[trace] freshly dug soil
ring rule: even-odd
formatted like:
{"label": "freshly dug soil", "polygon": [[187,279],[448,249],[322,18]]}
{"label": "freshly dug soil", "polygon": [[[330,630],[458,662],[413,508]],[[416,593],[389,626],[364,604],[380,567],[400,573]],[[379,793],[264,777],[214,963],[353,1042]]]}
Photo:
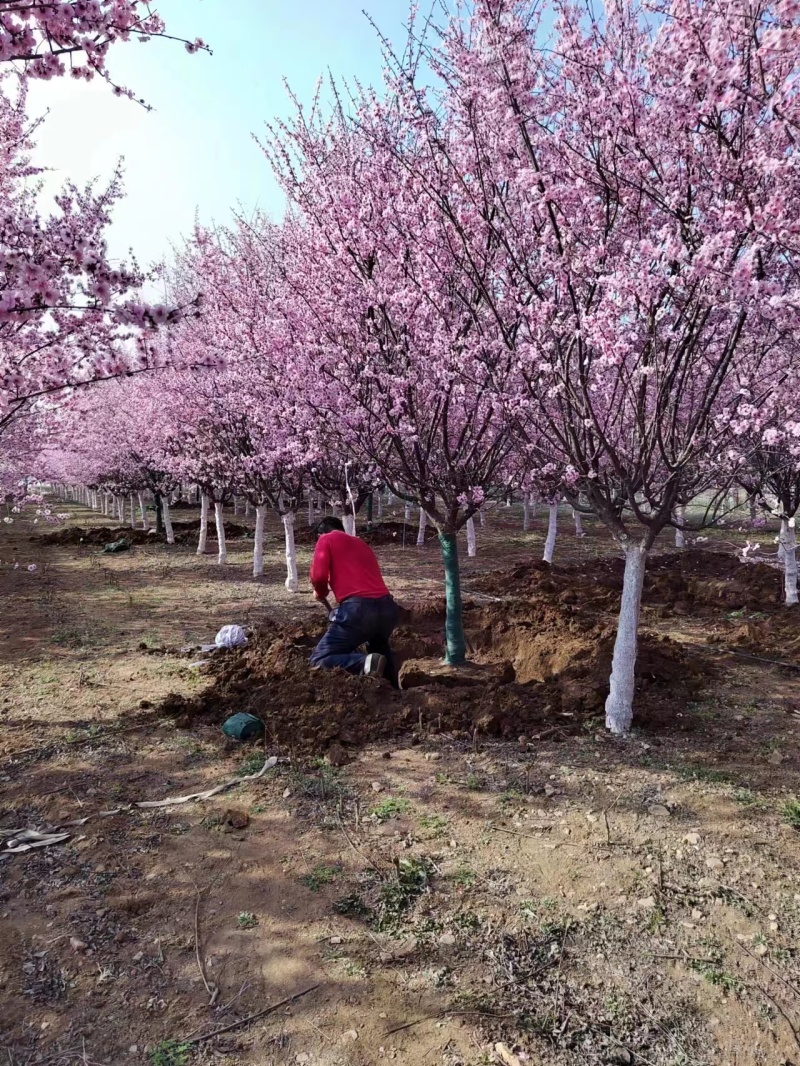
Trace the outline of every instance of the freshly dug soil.
{"label": "freshly dug soil", "polygon": [[[47,544],[101,546],[124,538],[134,545],[138,544],[166,542],[166,534],[156,534],[152,526],[150,530],[134,529],[122,524],[112,527],[101,526],[93,527],[70,526],[37,536],[32,536],[30,540],[40,540]],[[201,521],[200,520],[173,521],[173,528],[176,543],[186,543],[196,541]],[[244,536],[249,532],[248,527],[232,522],[225,522],[226,538],[233,539]],[[216,542],[216,531],[212,520],[208,529],[208,540]]]}
{"label": "freshly dug soil", "polygon": [[[602,715],[607,693],[613,643],[612,628],[590,624],[573,612],[543,602],[516,601],[511,604],[467,608],[464,621],[474,660],[487,663],[512,662],[517,679],[506,683],[502,671],[492,672],[485,686],[432,683],[400,693],[384,682],[349,675],[341,671],[311,670],[309,654],[321,631],[317,626],[265,626],[246,648],[218,654],[208,668],[214,678],[210,686],[196,697],[169,696],[156,713],[172,715],[185,727],[197,716],[219,722],[241,710],[263,719],[270,744],[299,753],[323,752],[334,743],[359,745],[417,731],[518,737],[544,725],[556,725],[565,733],[579,731],[586,719]],[[637,667],[637,726],[659,727],[669,723],[691,729],[692,721],[685,708],[709,677],[709,666],[670,641],[643,635]],[[420,611],[405,611],[406,622],[396,631],[394,644],[399,658],[442,657],[443,606],[427,603]]]}

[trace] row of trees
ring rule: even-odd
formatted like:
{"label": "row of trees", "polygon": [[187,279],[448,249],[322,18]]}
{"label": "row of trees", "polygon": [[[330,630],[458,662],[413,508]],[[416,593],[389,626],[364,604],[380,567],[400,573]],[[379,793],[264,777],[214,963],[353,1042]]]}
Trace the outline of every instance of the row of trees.
{"label": "row of trees", "polygon": [[83,477],[132,491],[130,441],[161,432],[159,448],[147,457],[157,476],[196,482],[214,504],[232,489],[288,518],[309,486],[349,506],[381,483],[422,509],[439,532],[445,573],[448,662],[464,660],[456,534],[499,489],[512,483],[546,501],[565,496],[603,521],[625,554],[625,575],[606,713],[609,729],[623,734],[631,723],[639,610],[648,551],[667,525],[681,526],[688,502],[738,483],[781,518],[788,601],[797,602],[794,521],[798,501],[797,332],[800,307],[798,185],[800,14],[793,0],[672,0],[643,8],[634,0],[622,0],[599,14],[568,0],[480,0],[439,27],[412,28],[402,56],[387,51],[384,93],[333,86],[334,108],[298,108],[294,121],[267,128],[262,147],[289,201],[283,221],[239,216],[227,229],[194,231],[170,268],[171,305],[186,309],[203,293],[199,315],[177,315],[157,358],[185,369],[88,392],[52,417],[45,432],[56,466],[39,470],[69,481],[63,464],[99,454],[88,438],[95,432],[106,460]]}

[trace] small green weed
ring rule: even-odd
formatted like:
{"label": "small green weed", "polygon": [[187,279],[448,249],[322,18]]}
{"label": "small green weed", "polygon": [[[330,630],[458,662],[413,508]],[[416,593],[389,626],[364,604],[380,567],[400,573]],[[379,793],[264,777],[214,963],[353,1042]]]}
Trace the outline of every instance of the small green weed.
{"label": "small green weed", "polygon": [[796,830],[800,831],[800,800],[794,799],[785,804],[783,811],[784,818],[789,825]]}
{"label": "small green weed", "polygon": [[475,883],[477,876],[474,870],[462,865],[453,875],[453,881],[456,886],[463,888],[469,888]]}
{"label": "small green weed", "polygon": [[374,817],[380,822],[384,822],[408,811],[410,805],[408,800],[389,797],[370,810],[370,815]]}
{"label": "small green weed", "polygon": [[310,872],[300,878],[301,883],[314,892],[319,891],[322,887],[331,883],[335,880],[339,872],[339,868],[335,866],[331,866],[323,864],[317,864]]}
{"label": "small green weed", "polygon": [[305,793],[306,795],[323,803],[338,803],[347,797],[349,790],[344,782],[342,769],[331,766],[323,760],[316,760],[312,765],[315,772],[310,774],[298,772],[292,772],[291,779],[295,790]]}
{"label": "small green weed", "polygon": [[250,912],[240,912],[237,918],[237,927],[241,929],[250,929],[255,927],[258,923],[256,916]]}
{"label": "small green weed", "polygon": [[260,814],[265,813],[269,810],[266,804],[257,803],[252,805],[250,809],[250,813],[255,814]]}
{"label": "small green weed", "polygon": [[464,783],[464,787],[473,791],[483,791],[486,787],[486,778],[471,771],[467,776]]}
{"label": "small green weed", "polygon": [[519,789],[509,789],[501,794],[498,800],[500,807],[504,810],[511,806],[516,806],[523,802],[524,798],[524,794]]}
{"label": "small green weed", "polygon": [[733,793],[733,800],[741,805],[761,809],[765,809],[768,805],[764,798],[748,788],[738,788]]}
{"label": "small green weed", "polygon": [[718,963],[697,959],[690,962],[691,968],[701,975],[713,985],[727,994],[737,994],[742,991],[744,986],[739,978],[725,970]]}
{"label": "small green weed", "polygon": [[189,1060],[191,1049],[189,1044],[173,1040],[166,1040],[161,1042],[151,1051],[150,1058],[152,1066],[184,1066]]}
{"label": "small green weed", "polygon": [[419,822],[421,828],[430,831],[433,836],[439,836],[443,834],[448,826],[448,820],[444,817],[440,815],[424,815],[420,817]]}
{"label": "small green weed", "polygon": [[431,865],[426,858],[409,858],[397,859],[395,879],[385,883],[381,890],[381,909],[377,927],[382,930],[390,930],[398,927],[403,914],[426,889],[430,881]]}
{"label": "small green weed", "polygon": [[367,921],[373,918],[374,914],[372,910],[364,900],[358,894],[353,894],[342,897],[334,902],[333,909],[336,913],[356,920]]}

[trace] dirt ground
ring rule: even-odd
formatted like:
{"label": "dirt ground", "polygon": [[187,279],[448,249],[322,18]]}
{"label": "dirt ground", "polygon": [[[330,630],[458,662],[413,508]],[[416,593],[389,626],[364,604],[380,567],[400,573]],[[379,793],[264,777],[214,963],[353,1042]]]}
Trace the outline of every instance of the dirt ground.
{"label": "dirt ground", "polygon": [[[435,540],[418,549],[400,514],[372,538],[390,585],[406,610],[395,641],[410,688],[398,694],[382,682],[308,670],[308,650],[324,627],[324,614],[308,595],[285,593],[282,541],[272,522],[264,580],[251,580],[247,534],[231,538],[226,567],[194,554],[194,528],[185,525],[173,547],[142,534],[125,554],[100,553],[122,530],[74,506],[69,525],[54,532],[20,519],[0,531],[0,849],[15,830],[72,824],[64,841],[24,853],[0,854],[0,1063],[176,1066],[254,1064],[476,1066],[480,1063],[769,1066],[800,1065],[799,833],[800,615],[780,606],[781,575],[773,566],[738,563],[732,550],[753,535],[735,526],[680,554],[665,535],[651,562],[645,590],[635,729],[625,742],[607,736],[601,722],[622,564],[605,532],[585,519],[586,537],[575,539],[566,510],[553,569],[540,566],[544,517],[523,535],[519,509],[498,509],[479,532],[479,557],[463,561],[467,632],[475,668],[465,677],[445,677],[432,665],[442,648],[441,576]],[[230,621],[255,629],[247,649],[208,657],[193,649]],[[267,727],[263,741],[243,744],[225,738],[219,727],[236,710],[257,714]],[[147,809],[133,804],[201,792],[236,777],[242,781],[206,800]],[[300,535],[300,567],[307,567],[310,538]],[[253,778],[273,754],[278,764]],[[189,508],[175,522],[197,522]]]}

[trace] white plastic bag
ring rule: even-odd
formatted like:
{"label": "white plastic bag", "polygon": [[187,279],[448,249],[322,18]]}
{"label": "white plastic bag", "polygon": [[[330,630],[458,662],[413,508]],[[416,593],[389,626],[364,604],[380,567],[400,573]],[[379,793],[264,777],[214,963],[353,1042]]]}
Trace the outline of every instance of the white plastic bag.
{"label": "white plastic bag", "polygon": [[237,624],[223,626],[216,635],[215,640],[216,646],[220,648],[232,648],[241,646],[247,643],[247,636],[243,628]]}

